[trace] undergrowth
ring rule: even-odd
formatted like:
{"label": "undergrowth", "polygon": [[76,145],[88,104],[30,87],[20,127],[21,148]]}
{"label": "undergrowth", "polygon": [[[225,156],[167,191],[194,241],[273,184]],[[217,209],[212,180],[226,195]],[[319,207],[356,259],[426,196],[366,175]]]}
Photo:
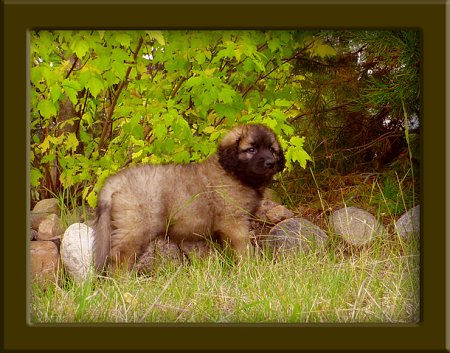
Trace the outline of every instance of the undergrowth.
{"label": "undergrowth", "polygon": [[404,241],[398,237],[391,237],[360,251],[343,251],[338,242],[331,241],[325,249],[308,253],[285,254],[274,259],[268,254],[260,253],[237,265],[232,264],[218,251],[206,258],[194,258],[188,263],[180,265],[170,263],[157,267],[148,277],[134,272],[108,277],[96,275],[83,283],[76,283],[62,273],[57,284],[49,284],[45,287],[32,284],[30,299],[30,320],[33,324],[44,323],[111,323],[214,322],[336,323],[359,322],[417,322],[419,318],[419,248],[416,240]]}
{"label": "undergrowth", "polygon": [[[211,256],[203,258],[194,257],[184,264],[165,262],[163,266],[156,266],[150,275],[140,275],[133,271],[109,277],[97,274],[82,283],[76,283],[61,270],[58,274],[57,282],[45,285],[31,284],[29,299],[29,319],[32,324],[47,323],[189,323],[197,322],[258,323],[392,323],[414,323],[419,321],[420,285],[420,241],[416,238],[405,239],[400,237],[391,226],[401,213],[415,205],[419,189],[408,172],[402,173],[394,170],[383,174],[354,174],[342,176],[329,169],[316,174],[311,168],[308,174],[286,174],[276,182],[276,190],[287,206],[327,231],[330,235],[325,247],[308,253],[300,252],[281,255],[275,258],[271,254],[259,252],[237,265],[217,248]],[[387,227],[388,235],[378,238],[367,247],[360,249],[345,247],[341,241],[329,232],[328,216],[334,210],[345,205],[360,207],[372,213]],[[62,207],[63,222],[69,223],[74,215]],[[75,216],[87,213],[81,210]]]}

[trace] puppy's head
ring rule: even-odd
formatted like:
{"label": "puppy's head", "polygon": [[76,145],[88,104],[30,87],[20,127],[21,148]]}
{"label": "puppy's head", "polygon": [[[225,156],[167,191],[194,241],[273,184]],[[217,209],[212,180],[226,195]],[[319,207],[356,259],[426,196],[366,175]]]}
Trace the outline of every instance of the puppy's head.
{"label": "puppy's head", "polygon": [[227,134],[220,143],[218,151],[219,161],[224,170],[233,175],[246,185],[256,188],[259,188],[268,184],[276,173],[283,170],[285,165],[285,158],[278,141],[273,131],[269,128],[263,125],[255,124],[249,124],[236,127]]}

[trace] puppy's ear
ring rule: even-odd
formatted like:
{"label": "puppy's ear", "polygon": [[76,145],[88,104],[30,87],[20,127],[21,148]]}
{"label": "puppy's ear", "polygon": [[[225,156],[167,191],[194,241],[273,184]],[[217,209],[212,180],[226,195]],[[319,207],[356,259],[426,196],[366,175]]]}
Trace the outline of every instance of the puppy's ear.
{"label": "puppy's ear", "polygon": [[232,144],[225,145],[223,144],[220,145],[218,150],[219,162],[224,169],[229,172],[234,172],[238,165],[239,161],[238,159],[239,139]]}
{"label": "puppy's ear", "polygon": [[286,160],[283,151],[280,149],[278,153],[277,170],[279,172],[283,171],[284,167],[285,169]]}
{"label": "puppy's ear", "polygon": [[234,172],[236,169],[239,163],[238,157],[239,153],[239,145],[241,138],[245,131],[246,127],[244,126],[238,126],[233,129],[227,133],[221,141],[218,150],[219,162],[224,169],[229,172]]}

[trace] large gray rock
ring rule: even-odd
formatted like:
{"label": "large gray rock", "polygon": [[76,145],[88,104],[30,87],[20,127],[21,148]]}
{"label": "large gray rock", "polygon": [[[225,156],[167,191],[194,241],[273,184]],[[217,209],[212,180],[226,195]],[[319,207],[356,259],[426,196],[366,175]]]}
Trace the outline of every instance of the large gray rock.
{"label": "large gray rock", "polygon": [[347,244],[358,247],[361,247],[370,243],[376,236],[380,236],[386,233],[385,229],[382,224],[378,222],[374,216],[368,212],[355,207],[345,207],[332,213],[330,221],[333,232],[341,237]]}
{"label": "large gray rock", "polygon": [[420,205],[418,205],[404,213],[394,224],[396,230],[399,236],[403,238],[407,238],[411,237],[419,238],[420,232]]}
{"label": "large gray rock", "polygon": [[316,225],[303,218],[291,218],[283,221],[274,226],[266,237],[261,237],[260,242],[263,247],[271,249],[274,253],[298,251],[307,252],[313,249],[316,249],[324,244],[327,238],[326,233]]}
{"label": "large gray rock", "polygon": [[93,246],[94,232],[92,228],[83,223],[74,223],[67,228],[63,236],[61,243],[61,259],[68,273],[73,277],[75,281],[80,282],[86,280],[89,276],[93,274]]}
{"label": "large gray rock", "polygon": [[31,281],[36,282],[42,285],[50,282],[55,284],[56,280],[56,276],[59,263],[59,255],[57,247],[52,241],[32,241],[30,244],[30,251],[29,268]]}
{"label": "large gray rock", "polygon": [[53,197],[49,199],[45,199],[38,202],[34,207],[30,214],[30,218],[31,228],[38,230],[40,223],[50,214],[54,214],[59,215],[60,211],[59,205],[59,201]]}

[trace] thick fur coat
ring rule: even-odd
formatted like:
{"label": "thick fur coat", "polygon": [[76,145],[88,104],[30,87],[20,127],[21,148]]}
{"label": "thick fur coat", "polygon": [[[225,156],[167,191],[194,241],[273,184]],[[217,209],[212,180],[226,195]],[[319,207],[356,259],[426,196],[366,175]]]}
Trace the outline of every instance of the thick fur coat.
{"label": "thick fur coat", "polygon": [[246,256],[250,242],[248,218],[258,209],[265,188],[275,174],[284,168],[285,159],[279,143],[273,131],[263,125],[251,124],[237,127],[229,132],[222,140],[216,153],[203,162],[184,165],[144,165],[125,169],[107,179],[98,197],[97,216],[95,227],[94,250],[94,261],[97,269],[121,267],[132,268],[138,258],[157,237],[168,237],[172,242],[181,243],[186,240],[193,241],[205,239],[212,239],[229,244],[238,256]]}

